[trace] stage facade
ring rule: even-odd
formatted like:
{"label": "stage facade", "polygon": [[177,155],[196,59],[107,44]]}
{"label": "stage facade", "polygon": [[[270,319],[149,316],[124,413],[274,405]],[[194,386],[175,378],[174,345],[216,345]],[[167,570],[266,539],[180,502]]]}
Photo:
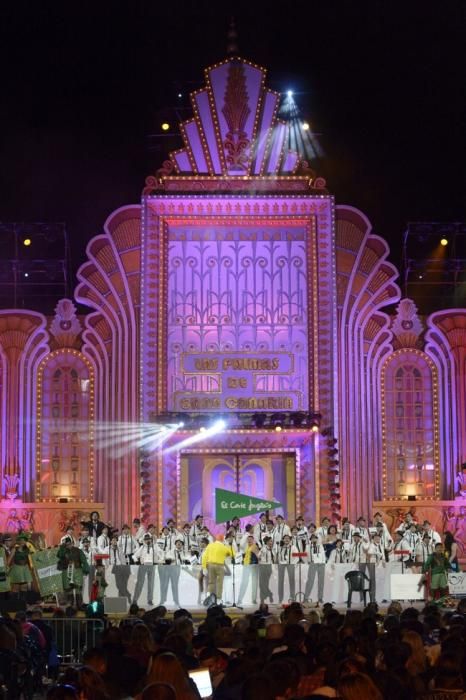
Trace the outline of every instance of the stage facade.
{"label": "stage facade", "polygon": [[[278,118],[279,95],[265,86],[266,70],[240,58],[230,58],[205,70],[205,85],[191,95],[193,117],[180,125],[184,143],[146,183],[140,204],[123,206],[108,217],[102,232],[87,244],[87,262],[79,269],[75,300],[61,299],[53,319],[29,310],[0,310],[0,381],[2,496],[0,531],[35,530],[52,538],[96,508],[116,528],[138,516],[161,527],[170,517],[180,524],[202,513],[208,526],[215,532],[214,493],[217,487],[279,501],[287,520],[368,516],[380,509],[392,530],[408,508],[421,520],[426,516],[439,531],[450,529],[466,548],[466,429],[466,309],[446,309],[421,319],[412,300],[401,298],[397,270],[388,260],[389,249],[362,212],[337,202],[299,154],[289,149],[289,127]],[[86,315],[77,317],[74,301],[90,309]],[[225,421],[224,429],[211,428],[218,419]]]}

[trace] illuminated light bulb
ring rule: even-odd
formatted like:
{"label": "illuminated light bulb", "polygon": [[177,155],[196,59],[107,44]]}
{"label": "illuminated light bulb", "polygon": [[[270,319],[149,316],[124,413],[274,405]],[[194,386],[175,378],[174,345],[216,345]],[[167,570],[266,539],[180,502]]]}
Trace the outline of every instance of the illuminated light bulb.
{"label": "illuminated light bulb", "polygon": [[30,238],[25,238],[23,241],[23,245],[27,247],[31,245],[32,242]]}
{"label": "illuminated light bulb", "polygon": [[206,428],[205,426],[201,426],[199,430],[199,432],[203,433],[206,432]]}
{"label": "illuminated light bulb", "polygon": [[441,245],[443,246],[447,246],[448,244],[448,240],[446,238],[442,238],[440,242]]}
{"label": "illuminated light bulb", "polygon": [[161,124],[161,127],[163,131],[168,131],[170,129],[170,125],[166,122],[165,122]]}
{"label": "illuminated light bulb", "polygon": [[307,122],[303,122],[302,127],[304,131],[308,131],[310,128],[310,124]]}
{"label": "illuminated light bulb", "polygon": [[319,427],[317,425],[313,425],[311,428],[311,432],[315,433],[319,432]]}
{"label": "illuminated light bulb", "polygon": [[282,430],[282,426],[278,425],[276,426],[275,427],[275,431],[277,432],[281,432]]}

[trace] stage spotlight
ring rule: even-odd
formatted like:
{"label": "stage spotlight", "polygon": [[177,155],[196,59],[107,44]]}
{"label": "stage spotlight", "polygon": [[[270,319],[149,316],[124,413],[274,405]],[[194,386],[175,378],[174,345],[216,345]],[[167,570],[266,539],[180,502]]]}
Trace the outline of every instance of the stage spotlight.
{"label": "stage spotlight", "polygon": [[207,428],[205,426],[201,426],[199,429],[199,432],[203,433],[206,432]]}
{"label": "stage spotlight", "polygon": [[182,93],[178,93],[178,98],[182,98]]}
{"label": "stage spotlight", "polygon": [[319,427],[317,423],[313,423],[311,427],[311,432],[315,433],[319,432]]}
{"label": "stage spotlight", "polygon": [[25,272],[27,273],[24,273],[24,277],[27,277],[25,278],[29,277],[29,273]]}
{"label": "stage spotlight", "polygon": [[291,99],[293,96],[293,92],[292,90],[288,90],[287,93],[287,97]]}
{"label": "stage spotlight", "polygon": [[442,238],[440,242],[441,245],[443,246],[447,246],[448,244],[448,239],[444,238]]}
{"label": "stage spotlight", "polygon": [[309,131],[310,127],[309,123],[307,122],[303,122],[302,127],[303,130],[305,131]]}
{"label": "stage spotlight", "polygon": [[32,242],[30,238],[25,238],[23,241],[23,245],[27,247],[31,245]]}
{"label": "stage spotlight", "polygon": [[185,424],[184,421],[180,421],[179,423],[178,421],[177,428],[181,428],[184,427]]}
{"label": "stage spotlight", "polygon": [[225,429],[226,427],[226,422],[222,419],[218,420],[217,420],[212,427],[212,429],[219,432]]}
{"label": "stage spotlight", "polygon": [[164,131],[168,131],[170,129],[170,125],[166,122],[163,122],[161,125],[161,129]]}
{"label": "stage spotlight", "polygon": [[282,431],[285,425],[286,417],[284,414],[274,414],[276,415],[272,416],[271,423],[272,427],[278,432]]}

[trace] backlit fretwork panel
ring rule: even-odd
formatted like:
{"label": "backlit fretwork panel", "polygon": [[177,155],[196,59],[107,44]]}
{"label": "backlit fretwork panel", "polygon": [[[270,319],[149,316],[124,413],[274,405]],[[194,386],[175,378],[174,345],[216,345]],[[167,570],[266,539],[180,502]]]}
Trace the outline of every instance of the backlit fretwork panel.
{"label": "backlit fretwork panel", "polygon": [[411,496],[419,498],[438,498],[440,490],[438,410],[438,390],[436,369],[431,360],[423,353],[417,350],[406,349],[398,351],[391,356],[383,367],[382,376],[383,456],[383,484],[384,498],[401,498]]}
{"label": "backlit fretwork panel", "polygon": [[[289,405],[276,404],[279,409],[307,410],[309,404],[308,377],[308,315],[307,262],[305,229],[281,230],[231,229],[225,228],[194,238],[193,231],[171,231],[168,258],[168,410],[218,409],[229,410],[240,397],[267,397],[273,409],[275,400],[288,401]],[[244,371],[234,371],[231,377],[225,370],[237,359],[243,361],[247,358],[254,360],[259,365],[244,365]],[[194,395],[205,398],[205,405],[194,406],[188,403]],[[201,364],[210,358],[216,358],[211,366]],[[238,410],[247,408],[240,403]]]}
{"label": "backlit fretwork panel", "polygon": [[38,395],[38,424],[37,431],[36,480],[37,500],[53,500],[61,498],[89,501],[93,500],[94,460],[93,433],[94,429],[94,380],[92,367],[79,352],[72,350],[62,350],[53,353],[45,358],[39,370]]}

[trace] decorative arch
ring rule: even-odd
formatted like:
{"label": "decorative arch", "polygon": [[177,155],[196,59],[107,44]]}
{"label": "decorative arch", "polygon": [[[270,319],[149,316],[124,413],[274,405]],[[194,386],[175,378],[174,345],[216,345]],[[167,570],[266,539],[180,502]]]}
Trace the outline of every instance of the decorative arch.
{"label": "decorative arch", "polygon": [[104,432],[114,430],[115,423],[123,428],[111,444],[121,456],[112,455],[104,440],[96,452],[96,500],[107,503],[107,517],[114,522],[124,522],[141,515],[141,501],[138,446],[126,444],[125,424],[130,427],[139,422],[139,333],[141,266],[141,205],[133,205],[120,208],[111,214],[104,224],[104,232],[90,241],[86,249],[88,260],[78,270],[78,283],[74,299],[94,310],[85,318],[82,351],[94,362],[98,390],[96,396],[96,419]]}
{"label": "decorative arch", "polygon": [[382,448],[380,436],[380,404],[379,379],[382,362],[393,350],[388,315],[382,310],[400,299],[400,291],[395,282],[399,272],[388,260],[389,248],[385,241],[373,233],[370,221],[357,209],[347,206],[336,206],[335,233],[336,293],[338,362],[335,381],[338,388],[338,421],[333,431],[337,439],[338,459],[341,466],[339,478],[342,512],[354,518],[369,511],[375,498],[380,497],[380,469]]}
{"label": "decorative arch", "polygon": [[439,393],[437,368],[431,358],[422,351],[412,348],[403,348],[391,354],[383,363],[381,375],[382,429],[382,465],[383,499],[392,499],[397,500],[401,497],[415,496],[424,500],[436,500],[440,498],[440,470]]}
{"label": "decorative arch", "polygon": [[94,502],[94,445],[95,383],[94,368],[89,360],[79,351],[69,348],[63,348],[48,354],[39,365],[37,391],[36,462],[36,501],[54,501],[65,498],[75,501]]}
{"label": "decorative arch", "polygon": [[450,309],[433,313],[427,320],[426,350],[433,358],[439,368],[440,384],[440,407],[442,418],[442,435],[443,451],[442,458],[443,498],[450,498],[458,493],[457,477],[462,465],[466,460],[466,309]]}

